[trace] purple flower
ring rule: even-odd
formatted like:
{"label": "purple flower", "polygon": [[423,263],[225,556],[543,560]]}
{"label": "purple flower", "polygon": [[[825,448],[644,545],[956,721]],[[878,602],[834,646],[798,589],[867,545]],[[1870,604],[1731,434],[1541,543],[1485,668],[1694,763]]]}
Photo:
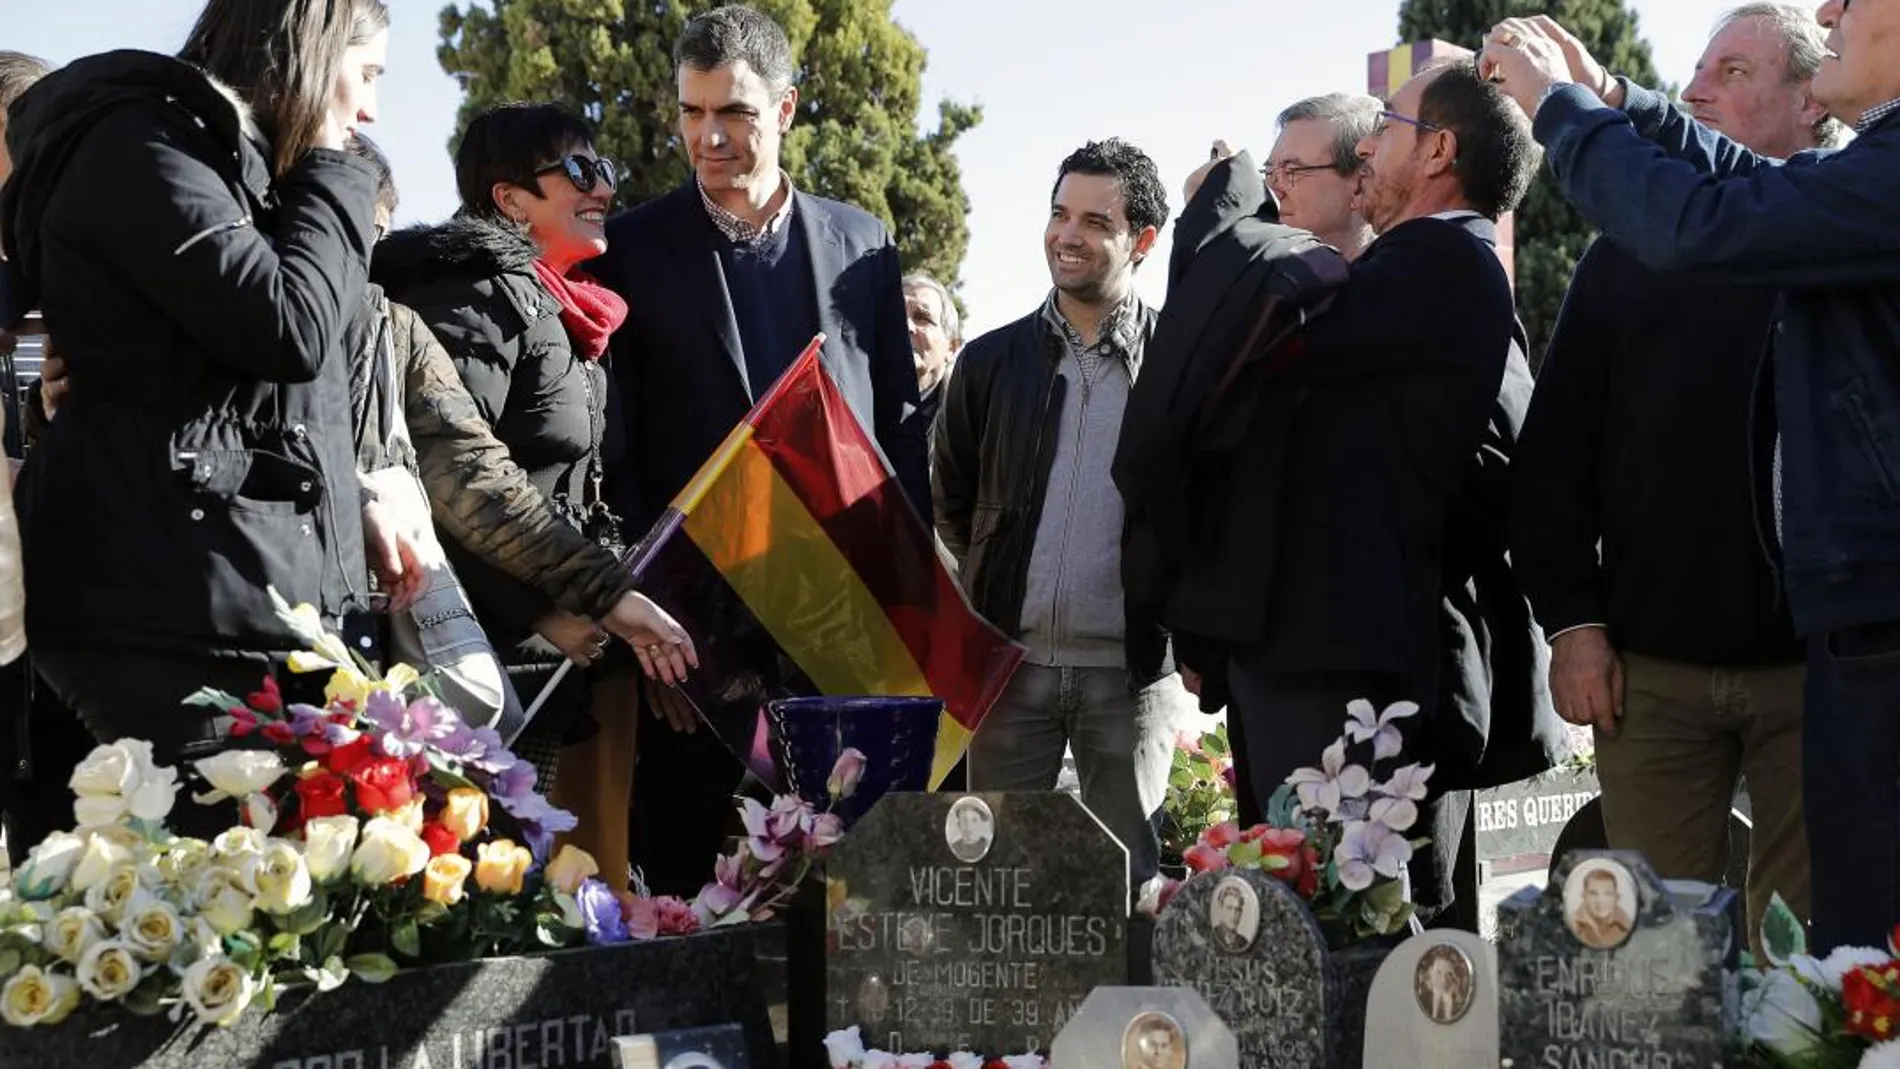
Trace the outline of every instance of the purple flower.
{"label": "purple flower", "polygon": [[866,756],[855,748],[845,748],[838,757],[827,783],[827,790],[830,796],[837,799],[849,798],[855,791],[863,775],[867,762]]}
{"label": "purple flower", "polygon": [[597,879],[584,879],[575,893],[588,943],[595,945],[602,945],[626,942],[629,938],[619,899],[605,883]]}
{"label": "purple flower", "polygon": [[742,801],[741,816],[748,837],[746,845],[753,856],[762,862],[769,862],[781,858],[786,851],[779,839],[773,812],[760,805],[755,799],[747,798]]}
{"label": "purple flower", "polygon": [[832,813],[818,814],[814,819],[812,829],[807,839],[807,848],[814,850],[822,850],[841,840],[844,834],[844,825],[841,817]]}
{"label": "purple flower", "polygon": [[328,734],[325,729],[330,726],[329,715],[325,710],[299,703],[290,705],[287,709],[289,726],[294,737],[301,738],[320,733]]}
{"label": "purple flower", "polygon": [[425,697],[405,705],[401,697],[381,689],[371,692],[365,703],[365,718],[383,732],[379,742],[381,750],[389,757],[410,758],[422,754],[427,746],[438,741],[453,731],[456,725],[450,721],[451,712],[434,699]]}
{"label": "purple flower", "polygon": [[742,849],[729,855],[719,857],[715,864],[715,878],[701,889],[693,904],[694,911],[704,925],[737,908],[743,897],[747,853]]}
{"label": "purple flower", "polygon": [[469,766],[491,774],[499,774],[520,764],[516,756],[507,750],[499,734],[491,728],[472,728],[460,722],[458,717],[458,722],[435,742],[437,748]]}
{"label": "purple flower", "polygon": [[491,785],[491,793],[501,799],[510,799],[523,797],[533,793],[538,774],[531,762],[520,761],[513,764],[495,773]]}

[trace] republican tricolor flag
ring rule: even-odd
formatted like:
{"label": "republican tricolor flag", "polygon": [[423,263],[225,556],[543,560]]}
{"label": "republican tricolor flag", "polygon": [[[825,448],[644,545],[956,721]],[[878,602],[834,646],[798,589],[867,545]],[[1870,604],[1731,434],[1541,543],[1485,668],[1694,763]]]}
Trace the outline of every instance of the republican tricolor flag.
{"label": "republican tricolor flag", "polygon": [[701,668],[684,688],[707,722],[763,779],[777,784],[765,742],[762,703],[773,698],[808,695],[934,696],[946,701],[930,783],[933,790],[956,763],[1025,652],[974,612],[882,455],[822,367],[817,337],[723,442],[633,552],[629,563],[649,594],[686,625],[700,653]]}

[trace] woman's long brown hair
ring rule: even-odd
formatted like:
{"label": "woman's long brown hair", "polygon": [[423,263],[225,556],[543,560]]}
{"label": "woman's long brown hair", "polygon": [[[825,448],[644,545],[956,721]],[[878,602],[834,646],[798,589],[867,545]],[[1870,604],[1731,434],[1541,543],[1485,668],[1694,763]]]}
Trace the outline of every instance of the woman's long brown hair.
{"label": "woman's long brown hair", "polygon": [[232,87],[252,107],[260,129],[271,142],[273,176],[282,177],[315,145],[322,132],[347,47],[363,43],[388,26],[388,10],[384,0],[209,0],[178,57]]}

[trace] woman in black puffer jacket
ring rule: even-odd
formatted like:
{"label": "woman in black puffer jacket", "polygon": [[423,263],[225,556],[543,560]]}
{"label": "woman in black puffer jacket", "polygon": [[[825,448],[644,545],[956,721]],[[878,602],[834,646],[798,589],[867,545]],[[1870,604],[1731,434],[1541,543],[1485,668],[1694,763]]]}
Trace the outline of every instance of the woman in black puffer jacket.
{"label": "woman in black puffer jacket", "polygon": [[[375,251],[374,277],[392,299],[414,310],[450,354],[479,411],[541,494],[576,528],[604,546],[619,544],[618,522],[601,500],[609,379],[599,362],[626,311],[624,302],[577,270],[579,264],[605,251],[604,216],[612,197],[613,169],[593,152],[591,128],[556,105],[505,105],[475,117],[456,158],[462,209],[451,222],[392,233]],[[525,703],[532,701],[564,659],[593,669],[571,674],[515,745],[517,751],[535,761],[547,788],[561,741],[584,724],[596,688],[631,695],[623,662],[603,658],[608,636],[592,620],[561,610],[542,592],[464,551],[446,531],[445,549]],[[693,654],[684,632],[666,613],[641,598],[650,618],[630,649],[645,674],[670,682],[684,677]],[[611,715],[632,719],[633,710],[621,701]]]}
{"label": "woman in black puffer jacket", "polygon": [[[388,11],[380,0],[210,0],[178,58],[126,50],[80,60],[44,79],[12,106],[7,129],[15,168],[0,197],[0,231],[25,307],[38,306],[65,359],[74,392],[36,447],[22,507],[29,625],[36,668],[102,742],[130,735],[151,740],[158,761],[172,763],[223,747],[225,725],[215,712],[179,705],[201,685],[244,693],[302,644],[275,614],[266,588],[317,607],[331,624],[368,601],[364,504],[355,478],[343,330],[361,301],[372,234],[374,173],[341,150],[350,132],[375,116],[375,83],[385,61]],[[402,554],[375,537],[390,581]]]}

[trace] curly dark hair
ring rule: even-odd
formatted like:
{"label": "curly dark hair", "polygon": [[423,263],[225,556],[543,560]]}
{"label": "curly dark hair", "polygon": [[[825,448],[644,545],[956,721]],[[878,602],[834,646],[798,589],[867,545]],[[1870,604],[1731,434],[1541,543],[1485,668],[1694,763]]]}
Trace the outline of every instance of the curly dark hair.
{"label": "curly dark hair", "polygon": [[1168,218],[1167,197],[1156,166],[1148,155],[1119,138],[1109,138],[1102,141],[1091,141],[1062,161],[1051,195],[1052,208],[1063,178],[1072,173],[1115,177],[1121,184],[1129,224],[1138,233],[1146,228],[1163,226]]}

